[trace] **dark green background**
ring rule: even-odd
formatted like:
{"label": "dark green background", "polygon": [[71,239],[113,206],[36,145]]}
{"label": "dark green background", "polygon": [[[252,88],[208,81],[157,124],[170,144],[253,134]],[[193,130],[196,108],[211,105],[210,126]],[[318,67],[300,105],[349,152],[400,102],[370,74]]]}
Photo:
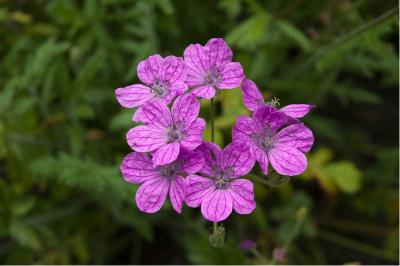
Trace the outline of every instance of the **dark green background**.
{"label": "dark green background", "polygon": [[[8,264],[94,264],[152,264],[252,264],[269,262],[273,248],[287,246],[286,259],[277,263],[312,264],[341,264],[353,262],[365,264],[397,264],[398,260],[398,158],[398,28],[397,1],[349,0],[268,0],[226,0],[222,1],[156,0],[129,1],[125,0],[0,0],[0,262]],[[227,230],[224,248],[212,248],[208,242],[212,225],[203,219],[199,210],[184,207],[182,215],[176,215],[168,202],[158,214],[150,215],[139,212],[133,200],[137,186],[124,182],[118,170],[122,157],[130,151],[125,139],[125,132],[135,125],[130,121],[134,110],[124,110],[116,101],[113,89],[138,82],[136,75],[136,64],[153,53],[181,55],[189,43],[204,43],[211,37],[224,37],[234,51],[234,59],[241,62],[248,77],[257,83],[267,99],[278,96],[282,105],[293,103],[312,103],[318,106],[304,121],[315,133],[315,145],[308,155],[309,168],[304,174],[276,187],[270,187],[255,181],[257,210],[250,216],[231,215],[223,224]],[[231,142],[231,129],[237,115],[248,114],[242,103],[240,88],[223,92],[217,109],[216,138],[220,146]],[[245,238],[257,242],[256,252],[241,251],[239,245]],[[203,102],[202,117],[209,119],[209,103]],[[265,180],[256,167],[254,174]],[[209,140],[209,128],[204,135]]]}

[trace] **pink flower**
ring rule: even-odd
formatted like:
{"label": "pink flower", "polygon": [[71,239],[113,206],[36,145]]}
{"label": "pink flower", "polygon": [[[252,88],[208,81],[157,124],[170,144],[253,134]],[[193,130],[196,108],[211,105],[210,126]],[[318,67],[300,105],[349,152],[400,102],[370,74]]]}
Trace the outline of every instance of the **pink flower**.
{"label": "pink flower", "polygon": [[[256,111],[260,107],[267,105],[265,102],[263,97],[261,93],[254,82],[248,79],[245,79],[242,84],[243,98],[244,105],[251,111]],[[306,104],[290,104],[278,110],[282,112],[288,116],[294,118],[299,118],[303,117],[316,106],[312,105]]]}
{"label": "pink flower", "polygon": [[190,94],[186,94],[178,97],[175,101],[170,111],[166,104],[157,99],[149,102],[142,107],[141,119],[147,125],[141,125],[131,129],[127,134],[127,140],[132,149],[139,152],[153,152],[153,157],[152,159],[154,166],[169,164],[177,158],[181,147],[193,150],[202,143],[202,132],[205,127],[205,123],[204,119],[198,117],[200,105],[195,96]]}
{"label": "pink flower", "polygon": [[[186,78],[186,69],[182,58],[173,56],[169,56],[163,59],[160,55],[156,54],[143,61],[140,62],[137,69],[138,77],[145,85],[139,84],[135,84],[125,87],[116,89],[115,93],[118,101],[123,107],[130,108],[139,107],[153,99],[159,99],[164,103],[168,104],[177,96],[184,93],[188,87],[184,82]],[[142,112],[140,107],[134,115],[134,121],[137,122],[141,121],[140,117]]]}
{"label": "pink flower", "polygon": [[199,207],[201,204],[201,211],[204,217],[210,221],[217,222],[224,220],[230,215],[233,209],[240,214],[249,214],[255,209],[256,205],[254,199],[253,184],[248,180],[238,178],[250,172],[255,163],[254,159],[250,156],[249,149],[246,145],[235,143],[231,143],[222,151],[216,144],[209,142],[205,142],[199,149],[203,151],[205,161],[204,166],[200,172],[203,176],[197,175],[189,175],[187,179],[187,187],[186,204],[190,207]]}
{"label": "pink flower", "polygon": [[157,212],[162,206],[165,201],[168,193],[174,209],[180,214],[186,191],[186,182],[184,176],[187,174],[193,174],[197,172],[202,168],[204,161],[202,152],[182,149],[176,161],[170,164],[154,167],[151,160],[151,156],[146,153],[133,152],[129,154],[124,158],[120,168],[124,179],[128,182],[141,185],[136,193],[135,201],[139,209],[144,212],[151,213]]}
{"label": "pink flower", "polygon": [[271,106],[262,106],[255,111],[252,118],[248,117],[238,117],[237,121],[233,128],[232,137],[233,141],[249,146],[251,156],[259,162],[264,173],[268,175],[268,165],[270,161],[273,168],[280,174],[290,176],[298,175],[305,171],[307,167],[307,160],[304,153],[308,152],[312,147],[314,140],[311,130],[302,124],[297,123],[286,127],[289,117]]}
{"label": "pink flower", "polygon": [[192,44],[188,46],[184,52],[184,58],[188,74],[186,80],[186,84],[190,87],[194,87],[192,93],[202,98],[211,99],[215,94],[216,89],[230,89],[239,87],[244,77],[242,66],[237,62],[232,62],[232,51],[222,38],[213,38],[208,41],[205,46],[198,44]]}

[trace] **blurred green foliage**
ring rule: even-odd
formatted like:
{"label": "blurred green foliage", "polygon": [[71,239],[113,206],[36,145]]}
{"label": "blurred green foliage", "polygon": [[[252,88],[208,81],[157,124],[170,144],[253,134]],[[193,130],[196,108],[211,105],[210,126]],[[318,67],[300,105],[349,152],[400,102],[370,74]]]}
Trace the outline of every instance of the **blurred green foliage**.
{"label": "blurred green foliage", "polygon": [[[0,0],[0,262],[8,264],[169,263],[218,264],[290,263],[303,264],[341,264],[351,262],[382,264],[398,262],[398,159],[398,32],[397,1],[347,0],[304,1],[256,0],[189,1],[181,0]],[[133,200],[136,187],[124,182],[118,170],[122,157],[130,151],[123,136],[134,124],[130,121],[134,110],[123,110],[114,99],[114,89],[137,82],[136,64],[153,53],[182,55],[184,48],[194,42],[205,43],[210,37],[224,37],[234,50],[234,59],[242,63],[248,77],[256,82],[267,98],[278,96],[283,106],[290,103],[314,103],[318,107],[304,120],[315,133],[315,146],[309,156],[309,169],[302,175],[274,188],[256,183],[257,210],[250,216],[233,215],[224,224],[227,236],[224,248],[212,248],[208,243],[211,227],[201,216],[200,211],[184,208],[182,215],[177,215],[168,204],[158,214],[148,215],[138,212]],[[242,103],[240,89],[222,92],[217,106],[216,141],[223,146],[231,141],[231,128],[237,115],[248,114]],[[240,242],[246,239],[256,241],[256,249],[247,252],[239,249]],[[286,257],[281,261],[271,258],[274,247],[286,247]],[[209,102],[202,102],[202,117],[209,117]],[[210,128],[206,129],[205,138],[210,140]]]}

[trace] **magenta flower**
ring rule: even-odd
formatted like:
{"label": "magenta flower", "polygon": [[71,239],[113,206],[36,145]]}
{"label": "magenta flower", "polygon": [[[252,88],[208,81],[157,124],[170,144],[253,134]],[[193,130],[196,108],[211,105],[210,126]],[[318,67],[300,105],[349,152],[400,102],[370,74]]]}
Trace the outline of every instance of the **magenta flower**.
{"label": "magenta flower", "polygon": [[202,132],[205,127],[205,123],[204,119],[198,117],[200,105],[195,96],[190,94],[186,94],[178,97],[175,101],[170,111],[166,104],[159,100],[152,100],[142,107],[142,112],[141,119],[147,125],[141,125],[131,129],[127,134],[127,140],[129,145],[137,152],[153,152],[153,157],[152,159],[154,166],[172,163],[178,156],[181,147],[193,150],[202,143]]}
{"label": "magenta flower", "polygon": [[[264,100],[263,96],[259,90],[254,82],[248,79],[244,79],[242,84],[243,98],[244,105],[251,111],[255,111],[260,107],[267,105]],[[316,106],[312,105],[306,104],[290,104],[278,110],[282,112],[288,116],[294,118],[299,118],[303,117]]]}
{"label": "magenta flower", "polygon": [[186,204],[190,207],[199,207],[201,204],[201,211],[204,217],[210,221],[217,222],[224,220],[230,215],[233,209],[240,214],[249,214],[255,209],[256,205],[254,199],[253,184],[248,180],[238,178],[250,172],[256,161],[250,156],[249,149],[246,145],[235,143],[230,144],[222,151],[215,143],[205,142],[199,149],[203,151],[204,155],[204,165],[200,172],[203,176],[197,175],[189,175],[187,179],[187,185]]}
{"label": "magenta flower", "polygon": [[213,38],[208,41],[205,46],[198,44],[192,44],[188,46],[184,52],[184,58],[187,69],[187,73],[186,84],[190,87],[194,87],[192,93],[203,98],[210,99],[214,96],[217,89],[230,89],[239,87],[244,77],[243,69],[240,63],[236,62],[232,62],[232,51],[222,38]]}
{"label": "magenta flower", "polygon": [[180,214],[186,191],[186,182],[184,176],[187,174],[193,174],[197,172],[202,168],[204,161],[202,152],[198,151],[193,151],[182,149],[177,159],[173,163],[161,166],[154,167],[152,163],[151,156],[147,153],[143,153],[133,152],[129,154],[124,158],[120,168],[124,179],[128,182],[141,185],[136,193],[135,201],[139,209],[144,212],[151,213],[157,212],[162,206],[165,201],[168,193],[173,207]]}
{"label": "magenta flower", "polygon": [[290,176],[301,174],[307,168],[307,160],[304,153],[308,152],[311,148],[314,140],[311,130],[302,124],[298,123],[285,127],[289,118],[288,116],[274,108],[269,106],[262,106],[253,113],[253,118],[245,117],[238,117],[237,121],[233,128],[232,138],[234,142],[249,145],[251,156],[258,161],[264,173],[268,175],[268,165],[270,161],[273,168],[280,174]]}
{"label": "magenta flower", "polygon": [[[184,93],[188,86],[184,82],[186,78],[186,69],[182,58],[173,56],[169,56],[163,59],[160,55],[156,54],[139,63],[137,70],[138,78],[146,85],[139,84],[135,84],[122,88],[118,88],[115,92],[118,102],[124,107],[128,108],[139,107],[153,99],[159,99],[164,103],[168,104],[177,96]],[[134,121],[139,123],[142,112],[140,107],[134,115]]]}

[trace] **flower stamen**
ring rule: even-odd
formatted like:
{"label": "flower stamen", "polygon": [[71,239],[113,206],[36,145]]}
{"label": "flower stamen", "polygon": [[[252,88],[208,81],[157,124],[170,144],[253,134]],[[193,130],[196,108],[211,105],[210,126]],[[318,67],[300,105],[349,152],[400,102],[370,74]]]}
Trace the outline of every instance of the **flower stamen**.
{"label": "flower stamen", "polygon": [[166,96],[168,93],[168,88],[166,84],[164,82],[157,80],[157,81],[150,85],[151,92],[154,96],[158,98],[162,98]]}

